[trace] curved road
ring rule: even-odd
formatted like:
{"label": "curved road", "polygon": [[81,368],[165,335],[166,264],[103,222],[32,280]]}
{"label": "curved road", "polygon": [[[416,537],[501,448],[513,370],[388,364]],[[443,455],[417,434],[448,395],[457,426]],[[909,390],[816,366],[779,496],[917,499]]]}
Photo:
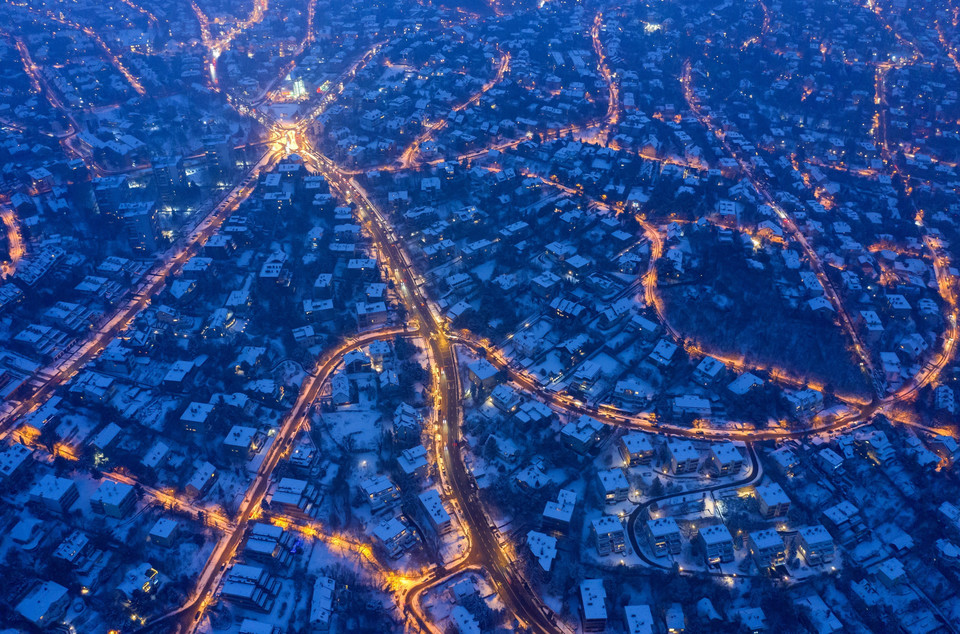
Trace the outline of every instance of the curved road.
{"label": "curved road", "polygon": [[[710,493],[728,488],[746,486],[754,483],[762,476],[762,472],[755,449],[752,444],[748,443],[747,448],[751,466],[749,475],[733,482],[669,494],[652,498],[637,506],[630,514],[627,527],[627,536],[636,555],[649,566],[665,569],[669,569],[673,567],[651,558],[641,548],[637,534],[637,523],[652,505],[673,498],[694,495],[698,493]],[[693,575],[722,577],[731,576],[721,572],[699,571],[689,573]]]}
{"label": "curved road", "polygon": [[228,563],[234,555],[244,535],[246,526],[255,510],[260,508],[261,502],[269,487],[273,471],[308,417],[310,408],[318,396],[322,387],[341,362],[343,354],[384,337],[415,335],[403,327],[393,327],[364,333],[356,337],[349,338],[339,346],[324,353],[317,361],[315,373],[307,375],[294,407],[288,412],[238,510],[234,529],[222,538],[206,563],[190,600],[179,609],[153,621],[139,631],[146,632],[190,632],[197,623]]}

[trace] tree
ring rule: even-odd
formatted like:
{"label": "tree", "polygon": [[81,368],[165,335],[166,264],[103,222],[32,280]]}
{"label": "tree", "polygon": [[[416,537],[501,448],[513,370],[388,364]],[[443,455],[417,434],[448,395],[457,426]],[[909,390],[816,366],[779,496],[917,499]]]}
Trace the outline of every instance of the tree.
{"label": "tree", "polygon": [[495,459],[498,454],[498,444],[496,438],[492,435],[490,435],[484,445],[483,454],[485,459],[489,461]]}

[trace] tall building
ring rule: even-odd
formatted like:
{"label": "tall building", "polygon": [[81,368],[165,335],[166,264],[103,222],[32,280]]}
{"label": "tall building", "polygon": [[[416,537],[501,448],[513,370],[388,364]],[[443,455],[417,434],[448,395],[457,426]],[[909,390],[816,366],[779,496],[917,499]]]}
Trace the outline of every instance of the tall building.
{"label": "tall building", "polygon": [[155,159],[152,163],[152,168],[154,179],[160,198],[167,204],[171,204],[178,189],[182,188],[185,184],[186,178],[182,162],[182,158],[178,156],[172,157],[164,157]]}
{"label": "tall building", "polygon": [[142,253],[150,253],[156,250],[158,246],[157,210],[155,202],[129,202],[120,204],[119,211],[122,218],[129,243],[133,250]]}
{"label": "tall building", "polygon": [[98,178],[93,181],[94,200],[97,213],[108,218],[115,219],[120,219],[119,208],[130,192],[126,176],[119,175]]}

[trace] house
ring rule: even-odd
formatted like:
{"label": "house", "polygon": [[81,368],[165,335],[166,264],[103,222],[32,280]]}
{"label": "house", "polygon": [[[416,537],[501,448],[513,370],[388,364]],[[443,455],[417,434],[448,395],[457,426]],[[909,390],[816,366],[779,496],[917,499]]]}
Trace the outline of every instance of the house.
{"label": "house", "polygon": [[681,551],[681,536],[679,528],[675,520],[671,518],[664,517],[662,518],[648,520],[645,527],[647,540],[656,557],[663,557],[669,554],[678,555]]}
{"label": "house", "polygon": [[640,464],[649,464],[654,456],[654,450],[653,445],[648,435],[640,432],[629,432],[620,437],[618,444],[619,449],[624,461],[624,466],[628,466]]}
{"label": "house", "polygon": [[86,558],[89,552],[93,550],[90,546],[90,541],[86,534],[79,530],[73,530],[69,536],[60,543],[52,555],[53,557],[76,567]]}
{"label": "house", "polygon": [[672,414],[675,420],[680,420],[690,418],[705,418],[710,416],[712,412],[712,405],[708,399],[694,395],[687,394],[675,397],[672,401]]}
{"label": "house", "polygon": [[660,367],[668,367],[672,362],[674,356],[677,350],[677,345],[666,339],[661,339],[650,354],[649,359],[655,364]]}
{"label": "house", "polygon": [[331,403],[336,406],[349,404],[352,400],[349,380],[345,373],[338,370],[331,379]]}
{"label": "house", "polygon": [[197,468],[185,487],[187,495],[197,498],[206,494],[217,478],[217,472],[215,467],[209,462],[203,462]]}
{"label": "house", "polygon": [[801,416],[812,413],[820,409],[823,403],[823,396],[820,392],[810,389],[806,389],[787,393],[783,397],[791,412],[796,416]]}
{"label": "house", "polygon": [[474,386],[479,386],[486,390],[491,390],[498,382],[497,377],[498,371],[490,362],[485,359],[480,359],[468,366],[468,375],[471,382]]}
{"label": "house", "polygon": [[70,600],[67,588],[53,581],[45,581],[30,591],[16,606],[16,612],[39,628],[46,628],[55,624],[65,616]]}
{"label": "house", "polygon": [[383,547],[392,558],[399,558],[409,549],[416,545],[418,541],[416,533],[398,518],[389,518],[379,523],[373,530],[373,535],[377,543]]}
{"label": "house", "polygon": [[147,539],[152,543],[167,547],[173,546],[176,541],[178,534],[179,525],[177,521],[170,518],[162,517],[153,526],[148,534]]}
{"label": "house", "polygon": [[406,403],[401,403],[394,412],[392,424],[392,433],[395,442],[402,446],[406,446],[420,442],[421,428],[422,418],[414,407]]}
{"label": "house", "polygon": [[360,484],[360,488],[370,505],[371,509],[374,513],[378,512],[394,504],[400,498],[400,491],[386,475],[377,475],[363,480]]}
{"label": "house", "polygon": [[722,524],[717,524],[701,528],[698,535],[704,554],[704,559],[708,565],[712,565],[729,562],[734,560],[734,550],[732,537],[726,526]]}
{"label": "house", "polygon": [[313,486],[306,480],[288,477],[283,477],[276,485],[270,497],[270,505],[281,511],[297,516],[307,515],[316,496],[316,492]]}
{"label": "house", "polygon": [[527,533],[526,544],[534,558],[537,559],[538,563],[543,571],[549,573],[552,567],[552,564],[557,555],[557,538],[541,532],[532,530]]}
{"label": "house", "polygon": [[35,483],[29,493],[31,501],[38,503],[49,510],[58,513],[67,513],[79,497],[79,492],[74,481],[68,478],[61,478],[48,473]]}
{"label": "house", "polygon": [[797,551],[804,559],[808,565],[815,566],[833,561],[835,554],[835,545],[832,537],[824,526],[818,524],[801,528],[797,532]]}
{"label": "house", "polygon": [[208,403],[193,402],[189,404],[181,415],[180,420],[185,432],[192,433],[202,433],[206,428],[208,419],[213,411],[215,405]]}
{"label": "house", "polygon": [[161,579],[157,570],[150,563],[141,563],[128,568],[117,588],[124,597],[132,598],[135,592],[141,592],[144,594],[150,594],[159,584]]}
{"label": "house", "polygon": [[682,607],[679,603],[673,603],[668,606],[664,612],[664,621],[667,634],[682,634],[685,630],[685,616]]}
{"label": "house", "polygon": [[104,479],[90,500],[91,509],[95,512],[119,519],[127,517],[136,505],[136,494],[133,486],[125,483]]}
{"label": "house", "polygon": [[767,519],[771,519],[777,517],[785,516],[790,509],[791,501],[780,485],[776,483],[771,483],[764,485],[759,485],[754,487],[754,494],[759,506],[759,512]]}
{"label": "house", "polygon": [[612,469],[602,470],[598,471],[597,476],[598,488],[600,493],[606,504],[614,504],[626,501],[629,493],[629,483],[621,468],[614,468]]}
{"label": "house", "polygon": [[24,478],[29,471],[29,466],[34,463],[31,458],[34,450],[27,446],[19,443],[15,443],[0,452],[0,482],[4,483],[8,487]]}
{"label": "house", "polygon": [[495,386],[491,393],[491,397],[494,404],[499,410],[505,413],[513,413],[518,409],[521,403],[521,399],[519,393],[512,387],[505,384]]}
{"label": "house", "polygon": [[543,513],[543,525],[545,529],[551,529],[558,532],[563,533],[569,528],[570,524],[577,500],[577,496],[576,492],[568,489],[562,489],[558,492],[557,501],[548,501],[545,505]]}
{"label": "house", "polygon": [[740,471],[743,465],[743,456],[737,446],[730,442],[711,444],[709,461],[707,462],[713,472],[719,476],[735,475]]}
{"label": "house", "polygon": [[652,611],[649,605],[628,605],[624,607],[624,615],[626,634],[655,634],[654,624]]}
{"label": "house", "polygon": [[325,632],[330,630],[333,613],[336,588],[334,579],[324,576],[319,576],[314,583],[310,606],[309,624],[311,632]]}
{"label": "house", "polygon": [[267,564],[282,566],[288,565],[292,559],[291,535],[281,527],[262,522],[255,522],[248,532],[243,551],[245,558],[258,561]]}
{"label": "house", "polygon": [[586,579],[581,582],[579,588],[581,601],[580,606],[581,626],[583,632],[602,632],[606,629],[607,617],[607,611],[605,603],[606,595],[602,579]]}
{"label": "house", "polygon": [[705,386],[709,386],[716,382],[725,368],[724,364],[713,357],[708,356],[703,358],[694,371],[692,376],[693,380]]}
{"label": "house", "polygon": [[749,533],[747,543],[748,548],[759,570],[764,571],[783,564],[785,560],[785,547],[784,542],[780,535],[773,529],[765,529]]}
{"label": "house", "polygon": [[244,564],[235,564],[228,573],[220,591],[221,596],[238,606],[266,613],[270,612],[280,589],[280,581],[269,575],[262,567]]}
{"label": "house", "polygon": [[606,431],[606,425],[589,416],[584,414],[575,421],[568,423],[561,428],[560,436],[563,443],[578,453],[584,454],[592,448],[601,438]]}
{"label": "house", "polygon": [[225,449],[229,455],[245,460],[258,451],[263,441],[263,435],[256,428],[238,425],[234,425],[223,441]]}
{"label": "house", "polygon": [[612,516],[604,516],[592,521],[592,531],[599,556],[604,556],[614,553],[619,553],[625,551],[625,533],[623,525],[618,519]]}
{"label": "house", "polygon": [[694,448],[691,442],[683,440],[671,439],[666,443],[666,450],[671,471],[673,474],[694,473],[698,470],[700,456],[698,451]]}
{"label": "house", "polygon": [[428,471],[427,452],[426,448],[422,445],[415,445],[417,446],[403,450],[397,458],[397,464],[405,475],[417,479],[422,479],[426,477]]}
{"label": "house", "polygon": [[422,493],[418,496],[421,504],[431,525],[438,534],[448,533],[451,528],[451,517],[445,508],[438,492],[434,488]]}

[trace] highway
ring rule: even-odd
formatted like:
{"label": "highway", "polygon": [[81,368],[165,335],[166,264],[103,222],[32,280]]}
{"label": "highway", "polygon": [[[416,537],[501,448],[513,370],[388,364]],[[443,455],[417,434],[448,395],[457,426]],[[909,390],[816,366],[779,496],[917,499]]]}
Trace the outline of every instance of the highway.
{"label": "highway", "polygon": [[199,615],[212,599],[213,592],[243,538],[247,524],[258,509],[269,487],[273,471],[308,418],[310,410],[320,393],[322,387],[340,364],[344,355],[351,350],[367,345],[378,339],[412,335],[405,327],[392,327],[363,333],[351,338],[324,353],[317,361],[315,371],[306,377],[295,404],[285,417],[238,509],[234,528],[223,535],[200,574],[190,600],[180,608],[149,623],[140,631],[147,632],[167,632],[176,631],[182,634],[193,631],[200,620]]}

